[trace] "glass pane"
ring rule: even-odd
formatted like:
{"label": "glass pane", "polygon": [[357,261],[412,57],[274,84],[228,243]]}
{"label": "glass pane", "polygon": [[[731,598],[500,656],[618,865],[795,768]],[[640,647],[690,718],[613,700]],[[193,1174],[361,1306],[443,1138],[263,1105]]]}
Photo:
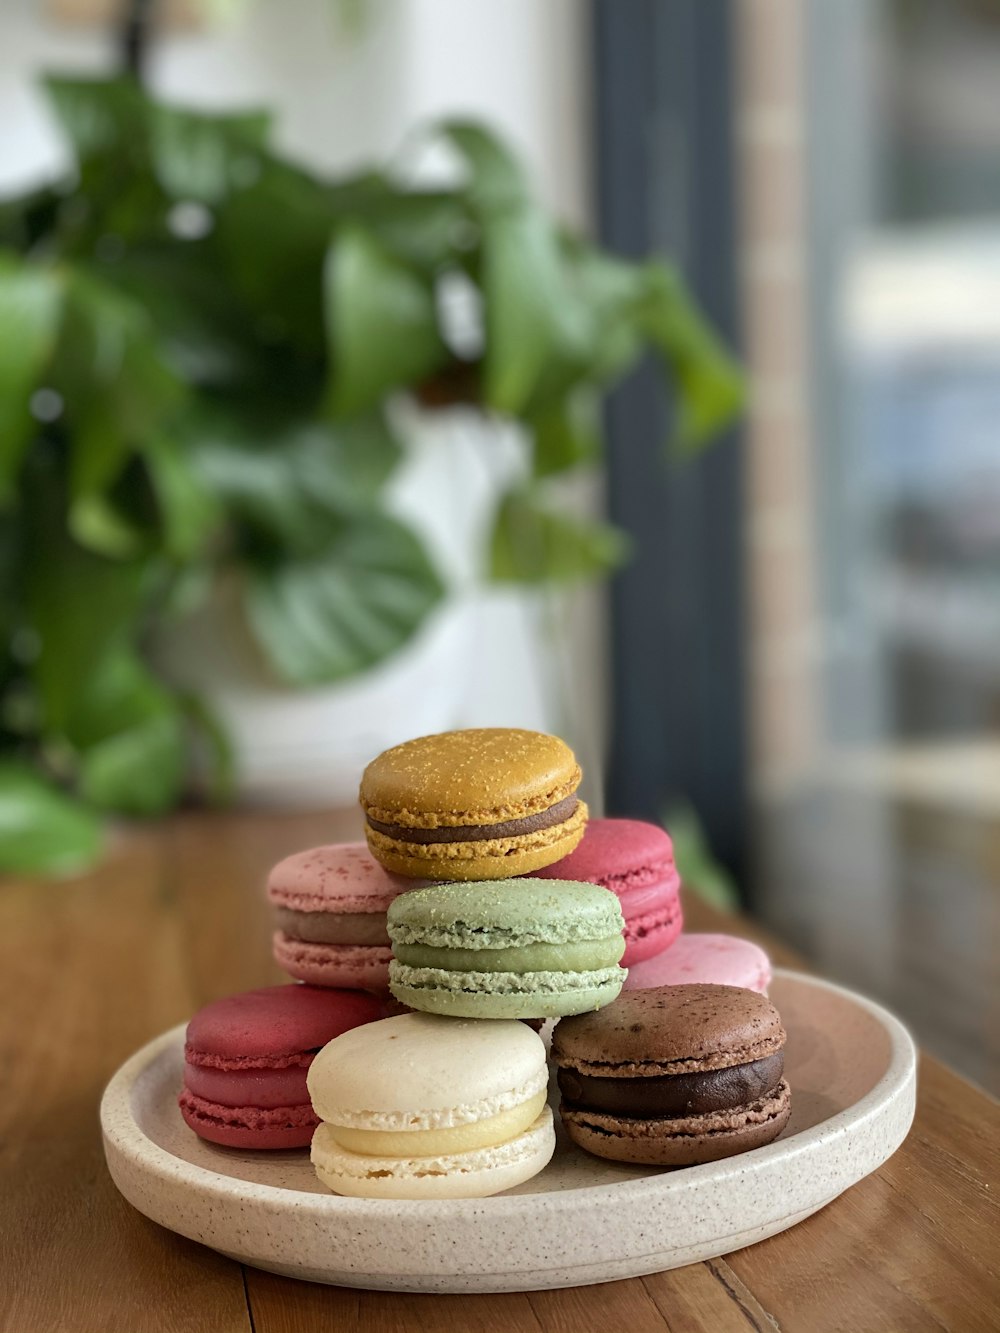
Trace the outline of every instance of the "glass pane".
{"label": "glass pane", "polygon": [[1000,328],[1000,3],[985,0],[811,0],[806,4],[742,4],[740,106],[744,289],[754,394],[749,437],[754,812],[757,838],[756,906],[825,969],[883,997],[906,1016],[929,1048],[996,1091],[1000,1086],[1000,965]]}

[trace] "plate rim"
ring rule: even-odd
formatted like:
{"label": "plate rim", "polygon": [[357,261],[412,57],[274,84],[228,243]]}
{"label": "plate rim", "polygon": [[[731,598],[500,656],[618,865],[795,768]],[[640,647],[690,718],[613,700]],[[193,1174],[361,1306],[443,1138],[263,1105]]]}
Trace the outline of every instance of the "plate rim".
{"label": "plate rim", "polygon": [[[412,1200],[360,1199],[257,1182],[225,1174],[174,1155],[150,1138],[132,1114],[131,1095],[135,1082],[163,1051],[182,1038],[187,1024],[181,1023],[144,1044],[119,1067],[104,1089],[100,1105],[100,1121],[105,1142],[137,1168],[175,1186],[181,1174],[188,1186],[227,1203],[246,1201],[249,1195],[256,1203],[318,1211],[370,1222],[389,1211],[397,1218],[413,1215],[426,1223],[436,1220],[453,1223],[463,1210],[473,1215],[487,1206],[495,1217],[509,1219],[537,1208],[539,1192],[468,1199]],[[773,979],[789,980],[836,994],[867,1010],[887,1032],[891,1043],[888,1068],[872,1088],[857,1101],[819,1123],[788,1137],[733,1157],[684,1169],[562,1190],[543,1191],[547,1209],[556,1212],[581,1209],[613,1193],[616,1203],[628,1204],[637,1195],[651,1191],[679,1196],[698,1187],[708,1173],[718,1186],[744,1170],[749,1157],[762,1169],[775,1157],[785,1162],[810,1152],[818,1142],[829,1144],[859,1129],[916,1078],[917,1046],[905,1025],[879,1003],[837,983],[792,969],[776,968]]]}

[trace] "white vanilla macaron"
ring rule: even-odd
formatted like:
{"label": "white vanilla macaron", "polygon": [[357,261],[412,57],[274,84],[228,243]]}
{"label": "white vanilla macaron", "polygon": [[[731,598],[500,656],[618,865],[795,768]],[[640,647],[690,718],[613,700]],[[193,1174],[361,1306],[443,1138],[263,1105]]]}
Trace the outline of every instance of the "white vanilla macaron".
{"label": "white vanilla macaron", "polygon": [[520,1022],[469,1020],[414,1013],[375,1022],[334,1039],[317,1054],[308,1071],[308,1088],[314,1110],[323,1122],[314,1135],[310,1157],[321,1181],[338,1194],[374,1198],[440,1198],[483,1197],[512,1187],[535,1176],[550,1160],[555,1144],[552,1116],[546,1102],[548,1077],[544,1044],[537,1034]]}

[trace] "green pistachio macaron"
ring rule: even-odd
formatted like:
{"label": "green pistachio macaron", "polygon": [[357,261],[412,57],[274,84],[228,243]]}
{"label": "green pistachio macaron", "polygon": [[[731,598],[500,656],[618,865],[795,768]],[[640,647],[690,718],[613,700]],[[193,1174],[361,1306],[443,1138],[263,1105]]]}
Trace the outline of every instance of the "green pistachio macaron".
{"label": "green pistachio macaron", "polygon": [[389,907],[388,928],[394,957],[390,967],[390,990],[399,1001],[415,1010],[466,1018],[544,1018],[578,1014],[598,1009],[617,997],[627,974],[618,964],[624,951],[623,920],[617,896],[596,884],[548,879],[523,878],[434,885],[404,894]]}

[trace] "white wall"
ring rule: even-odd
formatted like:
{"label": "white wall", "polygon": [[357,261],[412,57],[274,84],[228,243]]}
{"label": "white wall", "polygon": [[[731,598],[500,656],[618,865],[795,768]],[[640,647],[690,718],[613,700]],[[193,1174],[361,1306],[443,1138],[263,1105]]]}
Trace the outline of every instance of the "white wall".
{"label": "white wall", "polygon": [[[345,29],[336,0],[243,0],[235,20],[194,30],[168,30],[157,40],[149,70],[153,88],[172,100],[211,107],[262,104],[278,107],[277,139],[287,151],[331,173],[388,157],[422,122],[442,114],[483,118],[506,136],[526,159],[542,198],[568,220],[585,227],[588,221],[589,167],[586,5],[574,0],[368,0],[359,30]],[[477,457],[483,446],[458,422],[437,433],[422,431],[410,465],[394,489],[397,506],[421,526],[474,605],[474,662],[455,683],[463,721],[559,728],[575,743],[592,775],[599,768],[601,670],[596,660],[593,598],[580,603],[554,652],[536,604],[517,593],[471,593],[496,484]],[[114,38],[101,27],[59,25],[41,0],[1,0],[0,22],[0,189],[46,174],[60,164],[62,148],[33,80],[42,69],[100,72],[114,63]]]}
{"label": "white wall", "polygon": [[[588,193],[586,138],[587,96],[584,5],[573,0],[368,0],[360,30],[352,31],[339,20],[336,0],[241,0],[235,19],[192,30],[169,29],[157,40],[150,72],[151,84],[166,97],[211,108],[260,103],[279,106],[278,140],[284,148],[321,168],[342,169],[391,154],[422,119],[443,113],[481,116],[507,135],[526,158],[544,198],[574,223],[586,221]],[[0,186],[42,174],[59,163],[61,146],[32,82],[44,68],[96,73],[112,67],[115,41],[102,25],[68,24],[54,20],[46,0],[4,0],[0,8]]]}

